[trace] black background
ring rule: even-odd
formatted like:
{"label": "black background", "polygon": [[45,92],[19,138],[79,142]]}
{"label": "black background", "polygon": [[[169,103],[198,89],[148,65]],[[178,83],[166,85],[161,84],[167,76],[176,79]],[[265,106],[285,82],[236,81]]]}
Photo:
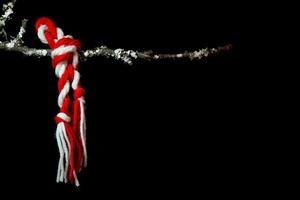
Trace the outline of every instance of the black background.
{"label": "black background", "polygon": [[252,120],[246,114],[253,109],[250,85],[252,71],[244,65],[247,61],[241,59],[242,44],[241,37],[243,7],[226,3],[181,2],[153,1],[137,2],[79,1],[19,1],[16,7],[17,14],[6,29],[16,34],[22,18],[29,18],[27,32],[24,39],[28,46],[44,48],[36,36],[34,25],[37,18],[43,16],[51,17],[64,32],[81,40],[83,50],[104,44],[112,48],[120,48],[140,50],[152,50],[163,53],[181,52],[185,50],[195,50],[206,47],[214,47],[231,43],[235,47],[231,53],[200,61],[163,61],[149,62],[139,61],[130,67],[112,59],[95,58],[81,64],[80,69],[83,85],[86,90],[87,111],[87,140],[89,161],[88,166],[80,175],[80,188],[69,185],[55,183],[58,154],[54,135],[55,125],[53,118],[58,111],[56,86],[57,81],[50,63],[50,58],[26,57],[17,53],[0,52],[3,117],[1,136],[3,155],[2,162],[5,186],[4,190],[12,189],[30,194],[53,194],[57,196],[63,194],[79,196],[94,195],[99,198],[110,197],[163,197],[215,195],[228,196],[238,195],[235,191],[241,191],[247,195],[261,188],[247,184],[253,177],[256,166],[250,164],[251,157],[246,147],[251,139]]}

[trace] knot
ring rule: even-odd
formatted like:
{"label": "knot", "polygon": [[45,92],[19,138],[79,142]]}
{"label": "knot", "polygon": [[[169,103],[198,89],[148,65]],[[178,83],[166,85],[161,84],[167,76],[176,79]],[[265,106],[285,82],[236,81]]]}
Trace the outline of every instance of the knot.
{"label": "knot", "polygon": [[56,67],[58,63],[65,61],[68,62],[72,62],[73,67],[76,68],[77,68],[78,64],[78,58],[79,60],[78,51],[80,50],[81,46],[80,41],[66,36],[67,37],[64,37],[55,42],[53,48],[54,49],[51,53],[52,61],[52,65],[54,68]]}
{"label": "knot", "polygon": [[55,121],[57,124],[61,122],[65,122],[69,123],[71,120],[71,118],[65,113],[62,112],[58,113],[55,117]]}
{"label": "knot", "polygon": [[71,36],[65,36],[61,38],[57,41],[56,42],[54,47],[55,49],[63,45],[66,46],[73,46],[77,49],[75,50],[80,50],[81,46],[80,41],[72,38]]}
{"label": "knot", "polygon": [[85,91],[82,87],[78,87],[74,90],[73,94],[74,98],[79,98],[85,95]]}
{"label": "knot", "polygon": [[37,21],[35,27],[37,31],[39,39],[44,43],[49,45],[52,50],[51,54],[52,60],[52,64],[54,68],[60,63],[63,62],[68,62],[66,63],[72,62],[74,69],[76,69],[78,65],[79,56],[78,53],[81,47],[80,41],[72,38],[73,37],[68,35],[66,36],[65,37],[63,31],[59,28],[57,28],[55,24],[51,19],[44,17],[37,19]]}

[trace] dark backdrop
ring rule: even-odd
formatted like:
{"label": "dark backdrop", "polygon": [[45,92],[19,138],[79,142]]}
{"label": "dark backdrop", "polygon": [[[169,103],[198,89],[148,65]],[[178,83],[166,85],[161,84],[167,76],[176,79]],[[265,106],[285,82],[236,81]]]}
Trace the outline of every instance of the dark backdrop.
{"label": "dark backdrop", "polygon": [[225,3],[182,2],[152,1],[135,2],[87,1],[20,1],[16,6],[17,15],[8,25],[8,30],[15,34],[22,18],[29,18],[27,32],[24,39],[28,46],[44,47],[37,38],[33,26],[39,16],[50,16],[65,32],[81,40],[83,49],[92,48],[103,44],[113,48],[144,50],[152,49],[157,52],[180,52],[184,50],[194,50],[205,47],[214,47],[231,43],[235,46],[231,53],[200,61],[175,61],[139,62],[130,67],[112,59],[97,58],[91,59],[80,66],[83,85],[86,90],[87,112],[87,140],[89,161],[88,168],[80,174],[81,187],[77,190],[74,186],[55,183],[58,154],[54,135],[55,125],[53,118],[58,111],[56,86],[57,81],[50,63],[50,58],[33,58],[14,53],[0,52],[2,96],[2,128],[1,132],[3,148],[2,163],[5,186],[3,190],[23,191],[29,194],[43,193],[48,195],[73,194],[77,196],[92,194],[95,198],[114,197],[175,197],[179,195],[217,195],[228,196],[237,195],[236,191],[248,191],[250,186],[245,184],[251,176],[245,146],[249,145],[248,141],[251,128],[245,115],[252,108],[247,102],[251,97],[246,94],[248,87],[246,83],[251,73],[248,68],[244,68],[240,58],[241,46],[241,23],[237,19],[241,18],[242,9]]}

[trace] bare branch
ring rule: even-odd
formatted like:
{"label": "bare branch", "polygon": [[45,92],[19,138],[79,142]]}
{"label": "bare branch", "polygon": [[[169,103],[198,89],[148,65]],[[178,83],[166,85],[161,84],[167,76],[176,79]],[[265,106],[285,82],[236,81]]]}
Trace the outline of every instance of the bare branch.
{"label": "bare branch", "polygon": [[[97,57],[101,57],[112,58],[116,60],[120,60],[127,64],[132,65],[135,60],[146,60],[150,61],[170,59],[175,60],[179,59],[200,60],[207,57],[211,57],[224,52],[229,52],[232,48],[232,44],[227,45],[214,48],[206,48],[191,52],[186,51],[182,53],[172,54],[156,54],[151,51],[143,51],[143,52],[131,50],[125,50],[120,48],[116,49],[111,49],[105,46],[97,47],[91,50],[80,51],[80,57],[82,61],[86,61],[90,58]],[[41,49],[31,48],[23,45],[23,41],[22,38],[25,32],[26,26],[28,20],[26,19],[23,20],[19,32],[16,37],[9,41],[7,41],[7,34],[4,29],[5,27],[6,21],[10,19],[11,14],[13,14],[13,8],[16,1],[17,0],[13,0],[8,3],[3,5],[3,10],[4,14],[0,18],[0,36],[4,35],[6,41],[0,41],[0,50],[16,52],[19,52],[27,56],[43,57],[47,56],[51,56],[51,49]]]}
{"label": "bare branch", "polygon": [[[232,44],[227,45],[215,48],[207,48],[201,49],[197,51],[189,52],[186,51],[182,53],[174,54],[155,54],[151,51],[147,51],[141,52],[132,50],[116,49],[111,49],[105,46],[98,47],[92,50],[86,50],[80,52],[80,57],[82,61],[86,61],[89,59],[87,58],[100,57],[113,58],[117,60],[121,60],[125,63],[130,65],[133,64],[133,60],[146,60],[151,61],[155,60],[176,59],[181,59],[200,60],[204,58],[214,56],[218,54],[229,52],[232,48]],[[0,42],[0,49],[9,51],[13,51],[22,53],[27,56],[31,56],[42,57],[51,55],[50,49],[41,49],[31,48],[24,46],[12,46],[11,43],[5,42]]]}
{"label": "bare branch", "polygon": [[155,54],[151,51],[147,51],[141,52],[132,50],[116,49],[110,49],[105,46],[98,47],[92,50],[87,50],[83,52],[84,58],[89,58],[99,56],[111,57],[116,59],[118,60],[122,60],[123,62],[131,65],[134,59],[146,60],[150,61],[152,60],[175,59],[181,59],[200,60],[206,57],[216,55],[223,52],[227,52],[231,50],[233,45],[229,44],[224,46],[215,48],[206,48],[191,52],[186,51],[182,53],[174,54]]}
{"label": "bare branch", "polygon": [[1,42],[0,40],[0,50],[10,51],[15,52],[19,52],[27,56],[34,56],[39,57],[50,56],[50,50],[48,49],[42,49],[30,48],[26,46],[15,46],[10,42]]}
{"label": "bare branch", "polygon": [[23,44],[24,43],[22,39],[22,38],[26,31],[26,28],[28,20],[27,19],[23,19],[22,21],[22,25],[21,26],[18,34],[15,39],[17,46],[19,46]]}

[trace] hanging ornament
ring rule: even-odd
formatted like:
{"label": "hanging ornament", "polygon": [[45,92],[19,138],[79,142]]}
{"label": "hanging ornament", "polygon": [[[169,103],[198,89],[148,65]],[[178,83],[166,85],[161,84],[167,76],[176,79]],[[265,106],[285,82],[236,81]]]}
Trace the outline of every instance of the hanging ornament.
{"label": "hanging ornament", "polygon": [[[52,20],[48,18],[42,17],[36,21],[36,28],[38,36],[42,43],[48,44],[51,49],[52,65],[58,78],[58,90],[59,94],[58,99],[58,104],[60,111],[55,117],[55,122],[57,123],[56,134],[56,138],[60,156],[58,164],[57,177],[56,182],[69,182],[73,183],[77,186],[79,186],[79,182],[77,176],[81,169],[87,165],[86,136],[86,132],[85,111],[84,106],[85,102],[84,97],[85,92],[80,83],[80,75],[78,71],[79,59],[80,41],[73,39],[70,35],[65,36],[62,30],[56,26]],[[71,89],[73,93],[71,96]]]}

